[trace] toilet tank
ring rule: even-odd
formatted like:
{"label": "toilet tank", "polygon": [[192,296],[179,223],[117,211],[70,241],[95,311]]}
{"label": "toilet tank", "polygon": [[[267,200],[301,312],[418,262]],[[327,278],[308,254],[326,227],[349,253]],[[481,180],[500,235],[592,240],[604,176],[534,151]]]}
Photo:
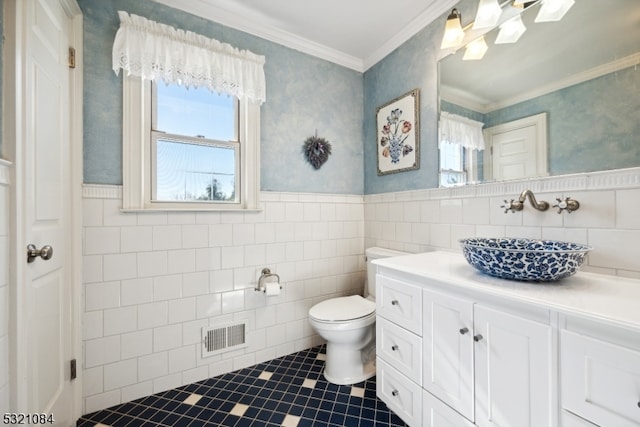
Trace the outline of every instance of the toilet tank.
{"label": "toilet tank", "polygon": [[409,253],[378,247],[370,247],[365,250],[366,260],[366,268],[367,274],[365,280],[364,297],[371,299],[371,298],[375,299],[375,292],[376,294],[375,284],[376,266],[371,263],[371,261],[377,259],[406,255]]}

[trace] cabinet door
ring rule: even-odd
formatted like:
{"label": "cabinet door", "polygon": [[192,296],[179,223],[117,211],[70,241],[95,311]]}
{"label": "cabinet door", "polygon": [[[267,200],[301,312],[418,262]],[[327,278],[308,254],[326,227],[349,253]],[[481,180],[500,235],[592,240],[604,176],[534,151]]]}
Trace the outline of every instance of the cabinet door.
{"label": "cabinet door", "polygon": [[423,327],[423,387],[427,390],[470,420],[474,421],[473,344],[473,305],[471,301],[425,290],[423,294],[424,322]]}
{"label": "cabinet door", "polygon": [[428,392],[423,390],[423,404],[422,402],[423,414],[422,427],[475,427],[472,423]]}
{"label": "cabinet door", "polygon": [[[562,399],[563,407],[599,425],[622,427],[640,426],[640,352],[569,331],[563,330],[561,334],[561,369]],[[630,339],[638,339],[637,335],[632,335]]]}
{"label": "cabinet door", "polygon": [[593,424],[587,421],[582,418],[577,416],[572,413],[562,409],[560,416],[561,424],[560,422],[561,427],[597,427],[596,424]]}
{"label": "cabinet door", "polygon": [[541,323],[485,307],[477,304],[474,308],[475,344],[475,364],[476,392],[475,421],[478,426],[509,426],[528,427],[551,426],[556,424],[551,412],[551,401],[555,396],[551,381],[552,339],[552,329],[550,325]]}

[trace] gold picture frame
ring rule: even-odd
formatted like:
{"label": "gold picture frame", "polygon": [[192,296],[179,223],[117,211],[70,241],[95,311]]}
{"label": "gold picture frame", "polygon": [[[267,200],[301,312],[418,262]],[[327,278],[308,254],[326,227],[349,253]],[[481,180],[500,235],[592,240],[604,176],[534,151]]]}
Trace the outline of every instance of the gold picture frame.
{"label": "gold picture frame", "polygon": [[415,89],[377,108],[376,115],[376,144],[378,175],[383,175],[411,170],[419,169],[419,89]]}

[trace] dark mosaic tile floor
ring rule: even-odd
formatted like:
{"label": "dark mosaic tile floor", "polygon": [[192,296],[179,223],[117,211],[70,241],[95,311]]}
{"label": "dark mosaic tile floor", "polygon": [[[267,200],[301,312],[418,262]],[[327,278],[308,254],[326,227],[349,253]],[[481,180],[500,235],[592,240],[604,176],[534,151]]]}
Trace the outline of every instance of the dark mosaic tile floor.
{"label": "dark mosaic tile floor", "polygon": [[385,404],[376,398],[375,378],[350,386],[340,386],[328,383],[322,375],[325,357],[324,346],[319,346],[250,367],[192,384],[146,397],[83,416],[77,423],[77,427],[111,426],[118,427],[187,426],[191,427],[204,426],[276,426],[299,427],[347,426],[352,427],[379,426],[405,426],[401,419],[387,409]]}

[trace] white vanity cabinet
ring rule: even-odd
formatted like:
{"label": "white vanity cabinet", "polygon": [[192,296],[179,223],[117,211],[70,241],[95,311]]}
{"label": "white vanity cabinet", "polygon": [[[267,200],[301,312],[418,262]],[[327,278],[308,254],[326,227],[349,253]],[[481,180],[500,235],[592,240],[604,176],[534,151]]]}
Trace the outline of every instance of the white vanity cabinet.
{"label": "white vanity cabinet", "polygon": [[552,329],[549,323],[549,313],[545,310],[523,310],[523,314],[516,315],[501,308],[448,294],[429,290],[427,286],[423,292],[424,321],[423,328],[423,343],[424,365],[423,388],[471,421],[480,426],[508,426],[531,427],[552,425],[550,398],[553,394],[551,385]]}
{"label": "white vanity cabinet", "polygon": [[[602,328],[601,325],[588,322],[576,322],[569,318],[566,327],[561,331],[560,340],[561,399],[563,409],[572,413],[587,421],[599,426],[636,427],[640,426],[640,334],[620,328]],[[573,425],[568,423],[562,427]]]}
{"label": "white vanity cabinet", "polygon": [[393,411],[409,425],[420,425],[422,416],[422,326],[423,322],[422,309],[422,289],[418,286],[384,276],[377,276],[376,281],[376,369],[377,373],[376,390],[378,395],[387,405]]}
{"label": "white vanity cabinet", "polygon": [[[401,280],[378,274],[376,339],[377,345],[378,394],[385,403],[409,424],[431,426],[430,421],[422,419],[429,410],[434,420],[446,420],[455,425],[504,426],[532,427],[550,426],[551,365],[552,333],[547,310],[521,310],[519,315],[485,303],[479,303],[468,296],[459,297],[453,292],[436,291],[427,281]],[[448,411],[428,400],[430,393],[454,410]]]}
{"label": "white vanity cabinet", "polygon": [[377,285],[377,395],[410,426],[433,427],[640,427],[640,280],[585,273],[579,273],[558,283],[536,284],[501,280],[477,273],[459,254],[432,252],[373,261],[378,266]]}

